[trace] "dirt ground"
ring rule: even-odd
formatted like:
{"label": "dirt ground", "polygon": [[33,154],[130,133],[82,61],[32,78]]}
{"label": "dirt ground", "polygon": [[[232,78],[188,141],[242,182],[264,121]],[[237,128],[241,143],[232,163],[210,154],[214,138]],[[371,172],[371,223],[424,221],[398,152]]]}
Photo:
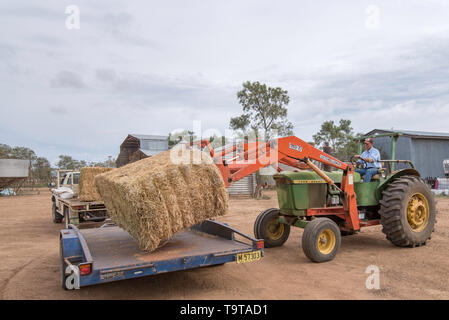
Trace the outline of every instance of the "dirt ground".
{"label": "dirt ground", "polygon": [[[449,241],[449,198],[438,198],[438,221],[434,235],[426,246],[417,248],[397,248],[388,242],[378,226],[364,229],[359,234],[343,238],[339,253],[333,261],[321,264],[312,263],[304,255],[301,248],[302,229],[293,228],[289,239],[282,247],[267,249],[261,261],[243,264],[229,263],[221,266],[182,271],[82,288],[76,291],[65,291],[60,287],[59,252],[58,235],[62,225],[52,223],[50,193],[43,190],[39,195],[32,195],[0,198],[0,299],[449,299],[449,251],[447,245]],[[271,198],[267,200],[255,200],[251,199],[231,200],[229,214],[219,219],[248,234],[253,235],[253,222],[261,210],[277,206],[276,193],[271,191],[264,193]],[[367,290],[365,283],[369,274],[364,272],[370,264],[380,268],[380,290]]]}

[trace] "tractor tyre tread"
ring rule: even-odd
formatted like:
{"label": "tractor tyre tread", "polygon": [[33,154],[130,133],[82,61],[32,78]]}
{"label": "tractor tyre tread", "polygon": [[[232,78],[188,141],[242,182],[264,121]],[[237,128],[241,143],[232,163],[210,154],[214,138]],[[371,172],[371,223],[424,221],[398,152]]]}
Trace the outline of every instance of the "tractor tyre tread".
{"label": "tractor tyre tread", "polygon": [[[379,202],[380,206],[379,212],[381,216],[382,231],[390,242],[399,247],[412,247],[424,245],[429,240],[434,229],[436,210],[436,203],[433,195],[429,187],[420,177],[414,176],[403,176],[393,181],[382,193],[382,198]],[[429,220],[426,227],[420,232],[414,232],[410,227],[407,220],[407,214],[406,212],[409,198],[414,192],[418,192],[424,195],[427,200],[429,207]]]}
{"label": "tractor tyre tread", "polygon": [[[304,253],[311,261],[319,263],[329,261],[335,258],[341,244],[341,235],[340,230],[337,225],[334,221],[328,218],[317,218],[309,222],[304,230],[302,238],[302,248]],[[334,232],[336,239],[336,243],[334,249],[329,254],[325,255],[319,252],[317,245],[317,239],[322,230],[326,229],[330,229]]]}
{"label": "tractor tyre tread", "polygon": [[279,216],[279,209],[274,208],[270,208],[260,213],[256,219],[254,225],[254,234],[257,239],[264,239],[264,247],[267,248],[281,246],[286,242],[289,236],[290,232],[290,225],[284,223],[284,232],[281,238],[276,240],[269,239],[265,234],[264,229],[266,228],[266,224],[272,219],[276,216]]}

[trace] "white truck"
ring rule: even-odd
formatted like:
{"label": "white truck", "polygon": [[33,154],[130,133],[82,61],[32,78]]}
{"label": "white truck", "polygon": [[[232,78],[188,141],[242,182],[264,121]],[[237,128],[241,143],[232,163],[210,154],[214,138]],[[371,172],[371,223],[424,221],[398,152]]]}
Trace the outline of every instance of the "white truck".
{"label": "white truck", "polygon": [[108,218],[108,214],[105,206],[102,201],[80,201],[78,197],[80,172],[72,170],[58,170],[57,175],[57,184],[56,188],[51,189],[52,193],[51,199],[52,201],[52,217],[54,223],[61,223],[65,221],[66,229],[70,223],[76,226],[82,223],[93,222],[101,222]]}

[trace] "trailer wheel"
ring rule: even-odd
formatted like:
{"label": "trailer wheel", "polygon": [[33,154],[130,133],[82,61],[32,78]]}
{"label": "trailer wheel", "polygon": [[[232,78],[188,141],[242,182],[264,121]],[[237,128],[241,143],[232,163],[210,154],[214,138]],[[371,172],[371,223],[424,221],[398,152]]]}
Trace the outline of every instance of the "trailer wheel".
{"label": "trailer wheel", "polygon": [[382,231],[390,242],[399,247],[412,247],[424,245],[431,237],[436,220],[436,207],[434,197],[429,187],[421,178],[414,176],[403,176],[393,181],[382,193],[382,200],[380,200],[380,206],[381,223],[383,227]]}
{"label": "trailer wheel", "polygon": [[254,224],[254,232],[257,239],[264,239],[264,246],[267,248],[279,246],[283,245],[287,240],[289,236],[290,232],[290,225],[279,223],[277,221],[279,214],[279,210],[275,208],[271,208],[266,210],[259,214]]}
{"label": "trailer wheel", "polygon": [[52,214],[53,222],[56,223],[61,223],[63,219],[63,216],[58,213],[57,210],[56,204],[57,203],[53,202],[52,209]]}
{"label": "trailer wheel", "polygon": [[316,218],[306,225],[302,238],[302,247],[305,254],[311,261],[319,263],[329,261],[335,258],[341,243],[341,236],[340,231],[336,223],[330,219],[326,218]]}
{"label": "trailer wheel", "polygon": [[61,285],[63,289],[68,290],[66,286],[66,279],[65,270],[67,266],[64,260],[63,247],[62,243],[62,239],[60,237],[60,261],[61,271],[60,269],[61,275]]}
{"label": "trailer wheel", "polygon": [[69,207],[65,206],[64,205],[63,211],[63,215],[64,213],[63,217],[65,221],[65,225],[67,229],[70,222]]}

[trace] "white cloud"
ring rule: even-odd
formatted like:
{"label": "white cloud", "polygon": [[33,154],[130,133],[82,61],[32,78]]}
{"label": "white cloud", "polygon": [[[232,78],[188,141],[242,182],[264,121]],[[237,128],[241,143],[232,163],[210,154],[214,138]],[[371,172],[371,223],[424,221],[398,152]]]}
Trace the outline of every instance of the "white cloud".
{"label": "white cloud", "polygon": [[229,119],[241,112],[235,94],[245,80],[256,80],[287,89],[291,97],[289,114],[298,137],[309,140],[324,120],[352,119],[355,130],[365,132],[375,128],[393,128],[415,130],[448,131],[443,115],[447,118],[449,107],[448,81],[449,63],[449,7],[446,1],[375,1],[380,10],[380,29],[366,29],[367,8],[373,1],[285,1],[281,3],[263,0],[227,1],[77,1],[80,10],[81,30],[65,29],[65,4],[54,0],[31,5],[28,1],[9,1],[0,3],[0,28],[4,30],[0,42],[0,73],[2,104],[0,118],[0,137],[2,143],[32,147],[39,154],[53,160],[60,154],[70,154],[92,160],[101,160],[118,153],[121,141],[130,132],[165,134],[177,127],[191,128],[193,120],[202,120],[203,129],[216,128],[222,131],[228,127]]}

